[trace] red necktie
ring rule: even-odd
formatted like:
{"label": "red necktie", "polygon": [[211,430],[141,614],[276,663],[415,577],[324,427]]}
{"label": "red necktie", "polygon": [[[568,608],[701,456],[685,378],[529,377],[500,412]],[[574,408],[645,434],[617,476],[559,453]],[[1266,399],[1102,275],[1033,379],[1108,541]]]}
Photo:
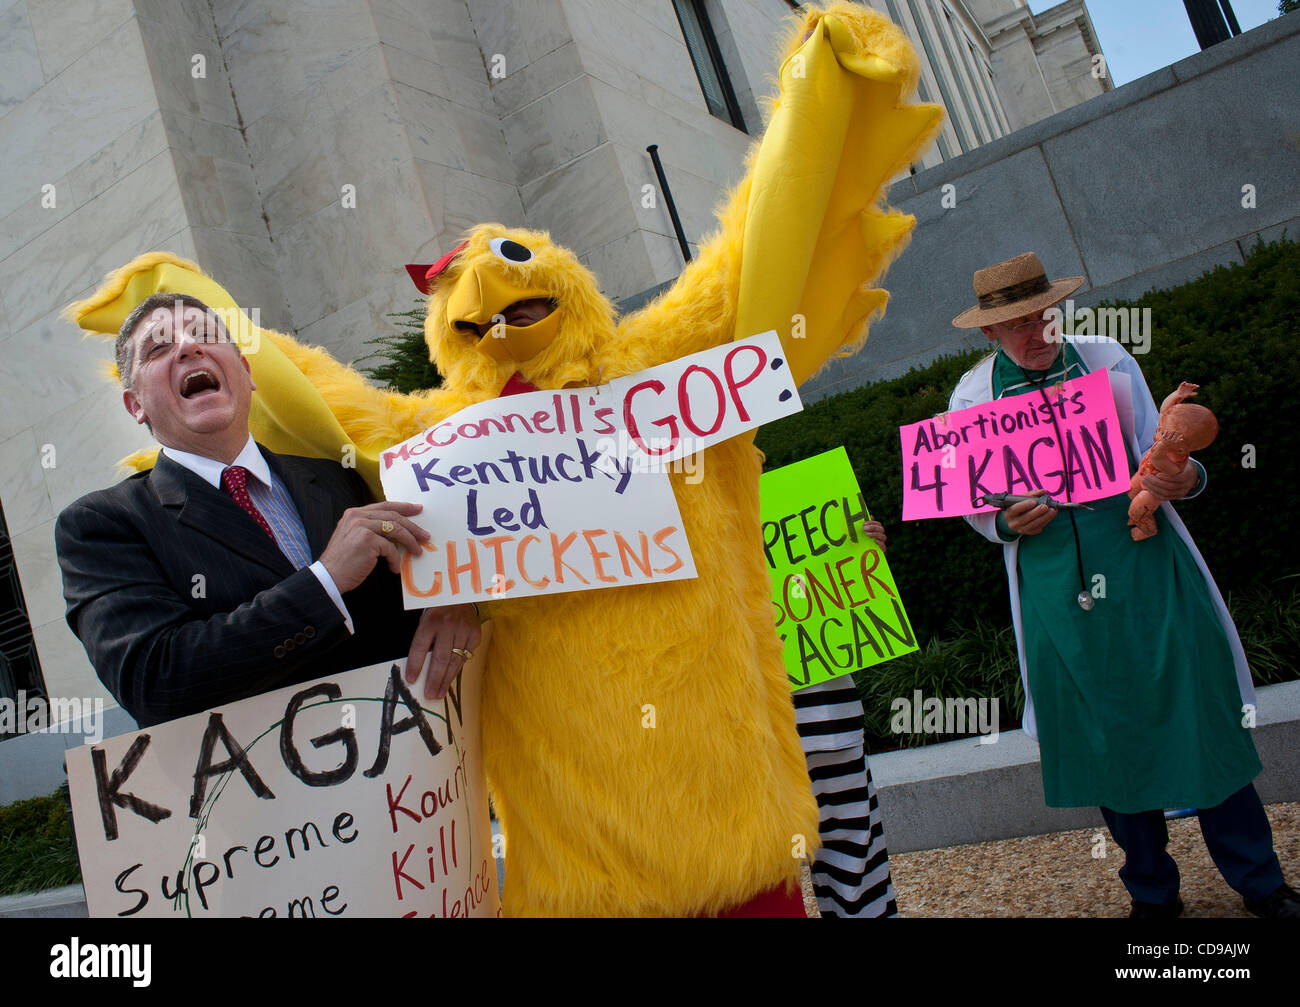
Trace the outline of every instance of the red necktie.
{"label": "red necktie", "polygon": [[223,470],[221,477],[222,487],[257,523],[275,542],[275,536],[268,522],[252,501],[247,489],[248,470],[241,466],[230,466]]}

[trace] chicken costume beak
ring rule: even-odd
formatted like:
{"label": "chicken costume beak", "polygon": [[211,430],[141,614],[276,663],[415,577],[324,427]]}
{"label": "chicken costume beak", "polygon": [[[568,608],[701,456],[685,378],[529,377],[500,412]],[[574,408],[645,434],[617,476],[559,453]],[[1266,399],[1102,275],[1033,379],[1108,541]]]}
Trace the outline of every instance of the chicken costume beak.
{"label": "chicken costume beak", "polygon": [[449,325],[455,330],[467,323],[485,331],[478,341],[478,348],[492,359],[522,363],[541,353],[554,340],[558,324],[558,311],[554,310],[530,325],[511,325],[505,323],[505,312],[513,303],[538,298],[550,298],[549,292],[538,288],[517,286],[505,277],[490,263],[479,263],[459,277],[447,301],[446,316]]}

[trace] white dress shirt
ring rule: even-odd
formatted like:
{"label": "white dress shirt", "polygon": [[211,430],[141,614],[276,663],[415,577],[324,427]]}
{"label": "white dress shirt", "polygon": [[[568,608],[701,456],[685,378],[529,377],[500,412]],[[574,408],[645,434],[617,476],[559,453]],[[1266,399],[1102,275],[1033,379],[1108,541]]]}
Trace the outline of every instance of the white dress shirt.
{"label": "white dress shirt", "polygon": [[[311,563],[305,528],[286,488],[274,475],[250,433],[247,443],[231,465],[245,468],[250,476],[247,486],[250,498],[274,531],[277,544],[297,570],[306,565],[316,577],[344,618],[348,632],[353,633],[353,623],[341,594],[329,572],[319,560]],[[222,490],[221,477],[227,466],[224,462],[165,446],[161,449],[168,458],[192,472],[217,489]]]}

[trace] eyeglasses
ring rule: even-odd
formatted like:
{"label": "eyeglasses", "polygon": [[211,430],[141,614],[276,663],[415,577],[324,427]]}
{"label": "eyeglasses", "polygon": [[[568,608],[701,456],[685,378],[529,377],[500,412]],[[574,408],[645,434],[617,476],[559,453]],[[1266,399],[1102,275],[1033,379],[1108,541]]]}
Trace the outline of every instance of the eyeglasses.
{"label": "eyeglasses", "polygon": [[1008,323],[999,323],[999,327],[1003,334],[1014,336],[1028,335],[1040,327],[1046,324],[1047,319],[1040,317],[1026,320],[1016,325],[1011,325]]}

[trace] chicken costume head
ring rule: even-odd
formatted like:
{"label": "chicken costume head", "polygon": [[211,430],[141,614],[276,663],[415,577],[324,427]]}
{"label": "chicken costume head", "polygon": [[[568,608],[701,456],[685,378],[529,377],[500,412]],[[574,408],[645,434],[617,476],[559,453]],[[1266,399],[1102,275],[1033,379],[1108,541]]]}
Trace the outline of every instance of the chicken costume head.
{"label": "chicken costume head", "polygon": [[[750,432],[703,451],[698,482],[670,476],[698,573],[695,579],[493,601],[488,607],[496,624],[482,698],[485,763],[509,842],[504,909],[510,915],[690,915],[716,913],[797,883],[801,853],[816,848],[818,824],[773,619],[760,533],[758,484],[762,460]],[[592,384],[775,328],[796,382],[804,381],[833,355],[858,348],[888,295],[872,285],[904,246],[914,220],[880,205],[885,186],[929,144],[942,119],[938,106],[908,104],[920,68],[903,33],[864,4],[838,3],[793,24],[768,127],[719,215],[719,227],[670,289],[649,306],[617,320],[588,270],[541,233],[483,224],[433,268],[415,268],[413,278],[429,295],[426,340],[445,381],[439,390],[409,395],[377,390],[324,353],[278,333],[265,332],[251,365],[258,386],[251,423],[259,440],[274,450],[336,458],[342,439],[377,492],[377,454],[469,405],[513,390]],[[156,289],[193,291],[215,308],[236,302],[193,266],[165,256],[146,256],[109,277],[99,292],[70,310],[83,326],[102,332]]]}
{"label": "chicken costume head", "polygon": [[432,267],[407,266],[419,289],[431,294],[425,328],[430,354],[449,388],[500,388],[517,372],[528,384],[546,388],[592,382],[591,363],[599,347],[608,344],[615,330],[613,305],[600,294],[595,278],[569,250],[555,245],[546,233],[486,224],[474,228],[465,241]]}

